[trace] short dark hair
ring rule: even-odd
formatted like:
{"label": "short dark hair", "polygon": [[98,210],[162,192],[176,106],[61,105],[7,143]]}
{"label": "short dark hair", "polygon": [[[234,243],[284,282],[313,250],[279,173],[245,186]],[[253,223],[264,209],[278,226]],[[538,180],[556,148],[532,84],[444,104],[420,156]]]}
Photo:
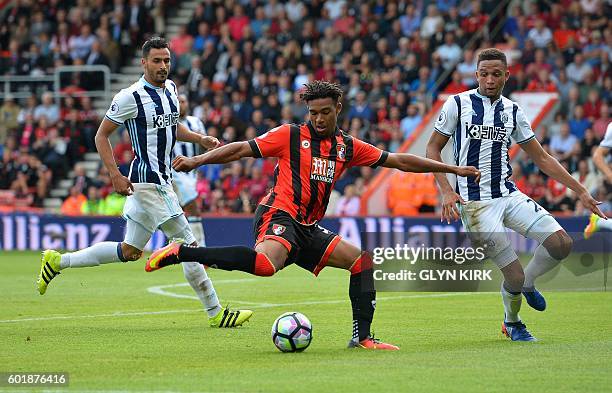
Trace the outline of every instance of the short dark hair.
{"label": "short dark hair", "polygon": [[165,38],[156,36],[149,39],[143,44],[142,49],[142,57],[145,58],[147,57],[151,49],[160,49],[169,48],[168,42],[167,42]]}
{"label": "short dark hair", "polygon": [[342,96],[343,92],[341,88],[338,84],[326,81],[315,80],[315,81],[305,84],[302,92],[300,95],[301,100],[307,103],[308,102],[316,99],[327,98],[332,98],[333,102],[338,102]]}
{"label": "short dark hair", "polygon": [[479,52],[477,62],[477,67],[481,61],[492,60],[500,60],[507,68],[507,60],[506,56],[503,52],[498,49],[494,48],[487,48]]}

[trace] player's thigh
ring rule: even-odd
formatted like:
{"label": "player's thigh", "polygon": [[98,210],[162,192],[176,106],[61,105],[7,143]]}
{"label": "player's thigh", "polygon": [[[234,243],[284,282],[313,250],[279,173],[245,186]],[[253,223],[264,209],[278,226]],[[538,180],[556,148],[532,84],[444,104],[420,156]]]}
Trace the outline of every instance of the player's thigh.
{"label": "player's thigh", "polygon": [[498,199],[483,201],[470,201],[464,205],[460,205],[460,212],[462,221],[470,239],[475,247],[483,247],[485,256],[489,258],[501,269],[518,259],[512,248],[504,227],[504,206],[506,202],[502,197]]}
{"label": "player's thigh", "polygon": [[255,210],[254,224],[255,250],[266,254],[271,260],[277,269],[281,268],[289,264],[299,249],[299,235],[301,229],[286,212],[266,206],[261,205]]}
{"label": "player's thigh", "polygon": [[323,268],[329,265],[331,257],[335,253],[338,246],[342,240],[340,236],[317,225],[309,228],[305,231],[304,238],[302,242],[302,246],[297,254],[295,263],[299,266],[313,273],[316,277]]}
{"label": "player's thigh", "polygon": [[159,227],[169,240],[176,239],[182,239],[187,244],[196,244],[196,240],[187,219],[184,214],[181,213],[180,215],[171,218],[162,223]]}
{"label": "player's thigh", "polygon": [[128,260],[136,260],[140,258],[145,247],[152,235],[152,232],[137,222],[128,218],[126,221],[126,232],[121,247],[124,258]]}
{"label": "player's thigh", "polygon": [[560,225],[550,213],[531,198],[517,190],[508,197],[508,202],[505,207],[504,222],[505,226],[524,236],[537,241],[541,244],[548,238],[559,231],[565,233]]}
{"label": "player's thigh", "polygon": [[285,265],[289,255],[287,248],[281,243],[273,239],[269,239],[258,243],[255,247],[256,252],[265,254],[274,266],[277,271],[281,270]]}

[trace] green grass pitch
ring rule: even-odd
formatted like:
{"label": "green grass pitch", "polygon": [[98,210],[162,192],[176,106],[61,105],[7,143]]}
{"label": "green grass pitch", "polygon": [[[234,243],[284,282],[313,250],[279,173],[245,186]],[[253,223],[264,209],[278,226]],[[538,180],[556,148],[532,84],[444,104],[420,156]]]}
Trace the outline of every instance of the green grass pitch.
{"label": "green grass pitch", "polygon": [[[39,372],[61,371],[70,373],[70,387],[44,391],[137,392],[382,392],[610,392],[612,387],[612,295],[608,292],[547,292],[549,309],[540,314],[524,305],[521,315],[539,343],[513,343],[502,337],[499,329],[503,311],[498,293],[379,293],[374,326],[375,335],[400,346],[402,351],[390,353],[345,350],[351,329],[350,305],[347,295],[347,273],[326,268],[318,278],[292,265],[273,278],[256,278],[243,273],[209,270],[223,304],[229,303],[234,307],[251,307],[256,311],[250,323],[240,329],[215,329],[207,327],[207,320],[178,266],[145,274],[143,261],[69,270],[54,280],[45,296],[37,294],[34,283],[39,265],[39,253],[0,252],[0,372],[22,371]],[[313,344],[302,354],[282,354],[271,343],[270,330],[273,320],[284,311],[300,311],[309,317],[314,326]],[[44,389],[3,387],[0,391],[40,391]]]}

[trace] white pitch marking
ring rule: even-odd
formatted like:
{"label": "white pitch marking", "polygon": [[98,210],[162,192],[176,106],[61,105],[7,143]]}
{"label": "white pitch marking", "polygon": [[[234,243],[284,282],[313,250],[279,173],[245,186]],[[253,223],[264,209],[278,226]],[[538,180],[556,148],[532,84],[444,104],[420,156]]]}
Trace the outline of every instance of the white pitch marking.
{"label": "white pitch marking", "polygon": [[[0,323],[12,323],[36,321],[57,320],[85,319],[94,318],[139,316],[202,312],[202,309],[179,309],[177,310],[147,311],[139,312],[118,312],[101,314],[81,315],[72,315],[52,316],[28,318],[0,320]],[[230,302],[251,305],[252,308],[257,309],[294,306],[299,305],[336,304],[348,302],[348,299],[329,299],[331,300],[311,301],[273,304],[269,303],[258,303],[244,302],[236,300]],[[428,294],[416,295],[383,296],[378,298],[378,300],[394,300],[412,298],[429,298],[476,295],[483,294],[493,294],[485,292],[458,292],[456,293]]]}

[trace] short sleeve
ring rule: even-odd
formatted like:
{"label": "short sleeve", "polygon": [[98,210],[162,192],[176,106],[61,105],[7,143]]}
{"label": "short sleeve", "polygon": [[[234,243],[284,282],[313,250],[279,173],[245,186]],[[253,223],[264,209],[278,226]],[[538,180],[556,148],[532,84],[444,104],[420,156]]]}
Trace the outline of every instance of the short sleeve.
{"label": "short sleeve", "polygon": [[458,105],[460,105],[460,101],[459,96],[450,96],[446,101],[443,106],[439,116],[434,125],[434,130],[441,134],[445,136],[450,137],[455,133],[457,127],[458,115]]}
{"label": "short sleeve", "polygon": [[535,135],[528,120],[522,109],[517,105],[513,108],[514,128],[511,135],[514,140],[519,144],[523,144],[535,138]]}
{"label": "short sleeve", "polygon": [[612,123],[611,121],[608,125],[604,138],[600,144],[601,147],[606,147],[604,148],[612,149]]}
{"label": "short sleeve", "polygon": [[290,125],[282,125],[270,130],[259,137],[249,140],[248,142],[256,158],[269,157],[280,157],[289,145],[290,141]]}
{"label": "short sleeve", "polygon": [[106,118],[119,125],[121,125],[127,120],[136,117],[137,113],[137,108],[135,100],[133,96],[125,91],[121,91],[114,97],[112,102],[105,116]]}
{"label": "short sleeve", "polygon": [[382,150],[370,144],[355,138],[353,140],[353,154],[348,166],[365,166],[376,167],[384,164],[388,156],[388,152]]}

